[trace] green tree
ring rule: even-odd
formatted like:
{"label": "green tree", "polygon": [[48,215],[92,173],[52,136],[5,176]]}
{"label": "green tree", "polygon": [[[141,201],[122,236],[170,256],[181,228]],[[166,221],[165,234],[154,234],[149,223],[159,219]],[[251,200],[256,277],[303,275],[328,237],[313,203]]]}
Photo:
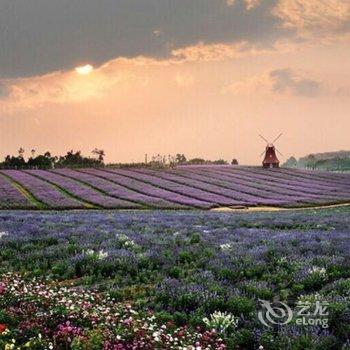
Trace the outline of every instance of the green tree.
{"label": "green tree", "polygon": [[98,160],[102,163],[104,160],[105,154],[104,150],[95,148],[92,152],[92,155],[93,153],[96,157],[97,155]]}
{"label": "green tree", "polygon": [[293,168],[297,167],[298,163],[297,159],[293,156],[291,156],[283,165],[283,167],[292,168]]}
{"label": "green tree", "polygon": [[185,164],[187,161],[186,156],[183,154],[178,154],[180,153],[176,154],[175,160],[177,164]]}

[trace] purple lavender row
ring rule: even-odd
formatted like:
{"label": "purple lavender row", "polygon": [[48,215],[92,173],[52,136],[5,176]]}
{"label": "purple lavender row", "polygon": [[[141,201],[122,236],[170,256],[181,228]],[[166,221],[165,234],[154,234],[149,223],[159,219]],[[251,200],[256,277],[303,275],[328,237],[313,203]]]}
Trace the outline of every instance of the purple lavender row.
{"label": "purple lavender row", "polygon": [[282,182],[305,188],[309,188],[310,184],[314,189],[318,189],[329,192],[336,192],[343,191],[350,193],[350,188],[343,184],[333,183],[328,180],[321,180],[317,178],[301,178],[295,173],[290,174],[285,172],[278,169],[264,169],[248,167],[238,167],[229,171],[227,169],[226,171],[234,173],[241,173],[241,172],[250,174],[254,176],[259,176],[263,179],[266,180]]}
{"label": "purple lavender row", "polygon": [[80,202],[70,198],[66,196],[62,193],[56,188],[52,185],[33,176],[23,171],[15,170],[4,170],[3,173],[10,177],[15,181],[25,188],[38,200],[43,203],[52,208],[62,209],[67,208],[80,208],[84,207]]}
{"label": "purple lavender row", "polygon": [[327,191],[342,191],[350,193],[350,187],[343,183],[334,183],[325,179],[322,180],[316,177],[312,177],[308,178],[300,177],[297,172],[293,173],[284,172],[283,170],[276,169],[276,171],[263,172],[258,169],[242,169],[242,171],[248,171],[253,172],[261,176],[270,177],[279,181],[287,181],[290,183],[296,183],[300,186],[308,187],[311,184],[314,188],[327,189]]}
{"label": "purple lavender row", "polygon": [[202,174],[199,170],[195,171],[180,169],[176,169],[171,171],[182,177],[200,181],[202,183],[208,184],[212,189],[216,188],[220,188],[228,194],[237,195],[237,198],[242,198],[247,201],[254,202],[258,205],[289,205],[296,204],[303,201],[309,202],[311,198],[304,196],[295,196],[294,194],[288,196],[279,194],[271,193],[271,191],[263,190],[240,183],[236,181],[222,179],[221,177],[216,177],[203,172]]}
{"label": "purple lavender row", "polygon": [[154,196],[160,198],[187,206],[204,209],[209,209],[216,206],[211,203],[191,198],[169,191],[154,186],[125,176],[120,175],[112,171],[105,171],[97,169],[84,169],[84,172],[101,177],[108,180],[126,187],[133,189],[138,192],[142,193],[146,195]]}
{"label": "purple lavender row", "polygon": [[112,197],[110,197],[99,192],[94,190],[90,187],[82,184],[77,181],[50,171],[40,170],[31,170],[27,171],[37,176],[50,182],[63,189],[73,196],[92,204],[106,208],[125,208],[129,209],[136,208],[141,208],[138,204],[122,200]]}
{"label": "purple lavender row", "polygon": [[260,167],[252,166],[242,166],[238,167],[226,166],[221,168],[221,170],[233,171],[242,169],[258,171],[258,172],[271,175],[271,176],[280,175],[285,175],[300,181],[305,180],[310,180],[314,182],[319,183],[330,186],[334,185],[337,186],[341,185],[350,187],[350,174],[339,174],[331,172],[321,171],[314,171],[303,169],[274,168],[272,169],[264,169]]}
{"label": "purple lavender row", "polygon": [[10,180],[8,180],[2,175],[0,175],[0,208],[6,209],[9,208],[29,208],[36,206],[30,202],[25,196],[10,183]]}
{"label": "purple lavender row", "polygon": [[348,187],[350,187],[350,174],[338,174],[333,172],[329,172],[311,171],[299,169],[289,169],[282,168],[278,169],[279,172],[295,176],[297,176],[300,178],[306,178],[314,180],[325,181],[329,183],[333,183],[339,185],[344,185]]}
{"label": "purple lavender row", "polygon": [[163,179],[175,182],[182,185],[188,186],[199,189],[205,191],[210,192],[221,195],[239,201],[243,204],[250,205],[268,204],[275,205],[277,201],[273,200],[265,199],[259,197],[234,190],[218,186],[215,182],[208,183],[201,178],[196,177],[196,174],[187,174],[182,171],[170,170],[172,171],[161,171],[146,169],[133,169],[137,172],[143,174],[147,174],[155,176],[158,176]]}
{"label": "purple lavender row", "polygon": [[[274,189],[281,188],[285,188],[297,192],[316,195],[335,199],[348,198],[350,197],[350,190],[340,185],[331,185],[324,183],[320,183],[316,180],[300,179],[294,178],[290,178],[286,175],[276,172],[267,172],[263,173],[256,169],[242,169],[233,171],[232,174],[239,176],[243,175],[248,176],[267,185],[271,185]],[[230,173],[229,171],[224,173]]]}
{"label": "purple lavender row", "polygon": [[286,188],[273,185],[269,185],[263,181],[257,181],[246,176],[231,175],[220,172],[202,170],[202,174],[209,179],[217,181],[223,181],[228,185],[233,183],[235,189],[238,183],[243,190],[249,191],[252,193],[269,198],[282,199],[288,202],[292,202],[308,204],[317,204],[336,203],[342,200],[337,197],[331,197],[327,195],[308,194],[308,193],[298,191],[291,189],[287,190]]}
{"label": "purple lavender row", "polygon": [[350,186],[350,173],[337,173],[324,171],[301,169],[278,168],[270,169],[263,169],[262,167],[252,166],[243,166],[219,165],[179,165],[176,169],[199,170],[197,169],[216,170],[233,170],[242,168],[258,170],[264,173],[270,172],[270,173],[284,173],[300,178],[307,178],[316,181],[321,181],[326,182],[332,184],[333,182],[337,185],[343,185]]}
{"label": "purple lavender row", "polygon": [[158,176],[153,176],[151,175],[138,173],[137,171],[127,170],[121,170],[113,170],[115,173],[133,178],[173,192],[183,195],[215,204],[227,206],[242,205],[249,204],[246,202],[240,201],[228,198],[217,194],[211,193],[198,189],[194,188],[190,186],[183,185],[167,180],[162,179]]}
{"label": "purple lavender row", "polygon": [[84,182],[114,197],[118,197],[119,199],[123,199],[135,202],[137,202],[141,205],[146,206],[150,206],[155,207],[161,209],[184,209],[189,208],[182,205],[170,202],[161,198],[146,195],[136,192],[125,187],[112,182],[107,180],[93,175],[88,173],[83,169],[77,171],[69,169],[59,169],[54,171],[55,172]]}
{"label": "purple lavender row", "polygon": [[338,186],[319,183],[317,181],[307,180],[306,179],[297,181],[295,178],[290,178],[286,175],[280,173],[274,172],[262,172],[258,169],[246,168],[239,168],[232,171],[222,171],[222,173],[236,175],[240,177],[243,176],[248,176],[252,179],[259,181],[263,181],[264,184],[274,186],[274,188],[282,188],[291,190],[297,192],[312,194],[336,198],[340,196],[350,197],[350,190],[344,188],[339,185]]}
{"label": "purple lavender row", "polygon": [[235,177],[236,178],[240,178],[249,176],[257,184],[263,188],[279,193],[286,193],[302,195],[309,197],[311,199],[313,198],[319,200],[317,201],[322,203],[326,202],[333,203],[342,202],[350,198],[350,193],[347,193],[340,189],[337,191],[329,191],[326,187],[323,189],[311,182],[309,182],[307,187],[303,187],[305,186],[300,184],[294,184],[290,181],[282,180],[280,179],[278,180],[272,177],[274,176],[269,177],[265,171],[265,177],[259,174],[255,174],[253,169],[248,169],[244,174],[244,170],[236,170],[231,173],[226,171],[220,172],[220,176],[223,174]]}
{"label": "purple lavender row", "polygon": [[[218,174],[215,172],[210,172],[202,168],[195,171],[196,174],[199,174],[204,177],[207,181],[214,182],[218,185],[242,192],[246,192],[258,198],[262,198],[264,201],[269,200],[273,200],[281,203],[281,204],[290,204],[302,202],[310,202],[310,198],[303,195],[281,191],[276,192],[272,191],[269,187],[263,188],[259,185],[250,180],[245,180],[240,177],[234,178],[220,173]],[[180,170],[185,171],[184,168]],[[194,173],[187,170],[192,174]],[[262,204],[268,204],[267,202]]]}
{"label": "purple lavender row", "polygon": [[243,175],[241,174],[234,174],[229,172],[210,170],[206,170],[207,176],[226,180],[227,181],[233,181],[238,182],[246,186],[254,187],[257,189],[263,190],[268,193],[272,196],[288,196],[292,199],[293,198],[308,199],[308,201],[319,200],[323,203],[324,202],[336,200],[342,200],[337,196],[333,196],[323,193],[313,193],[309,191],[305,191],[285,185],[271,184],[265,181],[257,181],[257,179],[251,178],[250,174]]}
{"label": "purple lavender row", "polygon": [[340,200],[338,197],[321,194],[309,193],[305,191],[298,190],[291,187],[282,186],[275,183],[271,184],[267,182],[247,176],[237,175],[236,176],[214,171],[210,172],[203,170],[201,174],[205,176],[207,181],[212,181],[221,186],[230,187],[242,191],[247,191],[258,196],[265,198],[273,198],[276,200],[281,199],[288,204],[295,203],[311,204],[316,203],[322,204],[332,202],[337,202]]}
{"label": "purple lavender row", "polygon": [[[211,191],[222,194],[228,196],[233,196],[233,198],[237,198],[237,193],[239,196],[238,188],[235,186],[233,191],[228,190],[227,186],[219,187],[220,184],[218,184],[216,179],[212,182],[210,178],[205,181],[207,179],[204,177],[196,177],[196,172],[185,172],[185,169],[181,169],[177,171],[177,170],[158,172],[160,177],[186,184],[195,187],[200,188],[204,190]],[[284,194],[290,195],[289,201],[293,200],[298,202],[305,201],[309,202],[314,199],[321,199],[324,197],[326,201],[332,199],[338,199],[338,197],[329,198],[331,196],[323,196],[324,191],[317,194],[307,194],[303,192],[297,193],[294,188],[290,187],[291,191],[287,192],[284,187],[278,186]],[[268,198],[263,199],[255,196],[255,201],[259,204],[270,204]],[[142,172],[157,174],[154,170],[143,169]],[[239,188],[240,192],[247,192],[247,186]],[[266,192],[265,196],[270,197],[268,192]],[[246,197],[245,200],[249,201],[250,199]],[[282,198],[279,194],[277,198]],[[272,203],[276,202],[273,199],[271,202]],[[242,193],[240,193],[241,197],[242,199]]]}
{"label": "purple lavender row", "polygon": [[348,172],[341,173],[329,171],[321,170],[298,169],[283,168],[279,168],[280,171],[293,172],[303,175],[308,175],[314,177],[318,177],[328,179],[330,178],[335,181],[341,181],[346,180],[344,181],[349,181],[350,175]]}

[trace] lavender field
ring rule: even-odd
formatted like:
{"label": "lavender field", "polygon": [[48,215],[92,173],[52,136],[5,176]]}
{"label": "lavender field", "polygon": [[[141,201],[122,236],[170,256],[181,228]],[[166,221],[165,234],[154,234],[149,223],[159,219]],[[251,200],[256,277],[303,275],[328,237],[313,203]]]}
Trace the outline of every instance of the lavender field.
{"label": "lavender field", "polygon": [[[56,212],[50,211],[0,211],[0,348],[8,349],[13,343],[16,349],[72,349],[121,350],[125,349],[252,350],[350,350],[350,205],[336,208],[261,212],[220,212],[177,210],[149,211],[132,210],[128,211],[93,210]],[[263,302],[286,304],[292,314],[288,320],[264,325],[259,317]],[[335,190],[346,187],[340,175],[327,185]],[[299,324],[299,310],[308,310],[307,324]],[[305,179],[314,180],[314,190],[324,182],[321,175],[319,182],[305,172]],[[140,179],[147,175],[144,171],[135,171],[133,176]],[[185,177],[180,169],[170,174],[176,178]],[[94,180],[94,187],[107,186],[106,182]],[[222,171],[227,178],[239,175],[235,172]],[[198,177],[213,178],[204,169]],[[312,316],[317,312],[322,322],[317,323]],[[117,180],[126,171],[117,171]],[[146,178],[152,183],[153,173]],[[164,178],[171,176],[164,172]]]}
{"label": "lavender field", "polygon": [[303,207],[350,203],[350,174],[344,174],[288,169],[263,169],[259,167],[227,166],[186,166],[165,170],[141,169],[119,169],[105,168],[91,169],[23,170],[0,170],[0,185],[2,189],[0,196],[0,208],[7,209],[25,208],[52,209],[82,209],[86,208],[107,209],[206,209],[225,207],[233,208],[262,206],[285,207]]}

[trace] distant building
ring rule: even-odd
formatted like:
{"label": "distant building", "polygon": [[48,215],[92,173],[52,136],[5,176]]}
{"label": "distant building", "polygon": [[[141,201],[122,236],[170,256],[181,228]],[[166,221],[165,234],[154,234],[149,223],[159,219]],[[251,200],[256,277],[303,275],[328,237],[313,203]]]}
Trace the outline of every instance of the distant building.
{"label": "distant building", "polygon": [[276,155],[275,146],[274,148],[273,144],[268,144],[266,147],[264,161],[263,159],[263,164],[262,162],[264,168],[278,168],[279,166],[279,161]]}
{"label": "distant building", "polygon": [[267,144],[264,152],[262,152],[260,156],[262,156],[265,154],[262,164],[264,168],[279,168],[279,163],[280,163],[276,155],[276,151],[280,154],[282,155],[274,145],[274,143],[282,136],[282,132],[277,138],[275,138],[273,142],[268,141],[264,136],[260,135],[259,135]]}

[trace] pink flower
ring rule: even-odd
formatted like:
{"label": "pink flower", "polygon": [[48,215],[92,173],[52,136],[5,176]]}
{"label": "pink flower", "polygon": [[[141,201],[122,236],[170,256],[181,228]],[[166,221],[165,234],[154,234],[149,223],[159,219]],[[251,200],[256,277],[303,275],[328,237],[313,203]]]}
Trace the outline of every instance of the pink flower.
{"label": "pink flower", "polygon": [[68,342],[71,342],[74,337],[81,336],[83,335],[83,332],[81,328],[73,326],[68,320],[67,322],[59,325],[57,330],[56,333],[56,338],[64,340]]}
{"label": "pink flower", "polygon": [[1,282],[0,285],[0,295],[4,294],[6,290],[6,288],[5,284]]}

